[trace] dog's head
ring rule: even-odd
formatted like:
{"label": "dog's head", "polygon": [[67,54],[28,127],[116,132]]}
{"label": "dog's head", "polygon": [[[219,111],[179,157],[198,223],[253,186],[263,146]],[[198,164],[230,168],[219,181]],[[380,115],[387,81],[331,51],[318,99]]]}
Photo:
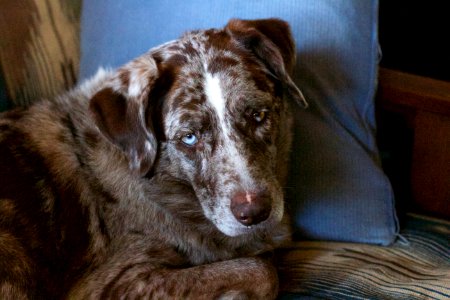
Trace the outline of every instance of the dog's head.
{"label": "dog's head", "polygon": [[275,19],[249,21],[231,20],[224,29],[189,32],[179,39],[153,49],[148,53],[119,69],[107,87],[96,94],[91,100],[90,107],[100,131],[127,155],[131,171],[142,176],[150,171],[164,173],[191,186],[200,202],[206,217],[214,223],[219,230],[231,237],[250,232],[252,227],[262,227],[279,222],[283,215],[283,195],[282,188],[290,143],[290,119],[287,98],[306,108],[306,101],[289,76],[295,60],[295,51],[289,27],[285,22]]}

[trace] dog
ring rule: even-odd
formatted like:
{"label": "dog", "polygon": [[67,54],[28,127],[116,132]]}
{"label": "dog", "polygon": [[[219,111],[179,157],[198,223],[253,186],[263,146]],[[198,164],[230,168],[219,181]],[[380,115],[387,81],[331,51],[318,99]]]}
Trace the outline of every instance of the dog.
{"label": "dog", "polygon": [[278,295],[277,272],[270,255],[273,250],[288,243],[290,238],[289,219],[285,213],[283,191],[291,142],[291,105],[307,106],[305,99],[290,77],[295,61],[295,47],[288,23],[278,19],[246,20],[232,19],[224,28],[187,32],[180,38],[157,47],[116,70],[100,70],[97,75],[55,99],[38,101],[28,108],[19,108],[2,113],[0,122],[0,299],[13,299],[273,299]]}

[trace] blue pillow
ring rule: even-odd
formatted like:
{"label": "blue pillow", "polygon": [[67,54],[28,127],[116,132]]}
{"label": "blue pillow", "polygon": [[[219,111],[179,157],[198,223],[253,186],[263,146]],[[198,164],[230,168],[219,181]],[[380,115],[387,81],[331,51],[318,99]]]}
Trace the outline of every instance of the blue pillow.
{"label": "blue pillow", "polygon": [[290,210],[297,237],[302,238],[370,243],[387,245],[393,242],[397,234],[398,228],[391,185],[382,170],[375,140],[374,96],[378,66],[378,39],[377,35],[378,1],[342,0],[284,0],[274,1],[266,0],[170,1],[120,0],[111,2],[104,0],[90,0],[83,4],[81,44],[82,52],[80,73],[82,79],[92,76],[99,66],[116,67],[145,52],[150,48],[178,37],[186,30],[224,26],[231,17],[248,19],[274,17],[282,18],[290,23],[297,46],[297,62],[294,79],[309,101],[310,109],[296,111],[294,148],[292,154],[292,169],[287,191]]}

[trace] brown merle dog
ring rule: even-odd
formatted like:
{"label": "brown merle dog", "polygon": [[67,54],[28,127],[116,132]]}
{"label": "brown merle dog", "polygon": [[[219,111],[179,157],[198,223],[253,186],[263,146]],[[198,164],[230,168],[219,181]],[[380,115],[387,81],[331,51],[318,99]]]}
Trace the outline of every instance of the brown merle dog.
{"label": "brown merle dog", "polygon": [[231,20],[224,29],[189,32],[179,39],[156,48],[114,72],[101,71],[90,81],[52,101],[42,100],[27,109],[19,109],[4,113],[0,120],[0,299],[105,299],[114,298],[271,299],[277,295],[277,276],[275,268],[262,255],[289,240],[289,226],[284,211],[282,186],[286,176],[286,166],[291,137],[288,98],[306,107],[305,100],[288,75],[294,63],[295,50],[288,25],[279,19],[249,21]]}

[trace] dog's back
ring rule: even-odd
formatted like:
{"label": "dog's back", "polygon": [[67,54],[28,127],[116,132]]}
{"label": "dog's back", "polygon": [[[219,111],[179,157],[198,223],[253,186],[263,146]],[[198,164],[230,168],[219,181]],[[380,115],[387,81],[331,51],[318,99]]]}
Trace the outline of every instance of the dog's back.
{"label": "dog's back", "polygon": [[[70,186],[61,186],[57,176],[49,168],[51,158],[43,155],[30,132],[36,128],[28,126],[23,120],[28,118],[29,112],[24,110],[15,110],[2,115],[0,122],[0,230],[0,295],[10,295],[12,299],[16,297],[20,300],[22,293],[30,299],[37,295],[55,295],[60,294],[60,281],[57,275],[64,274],[74,274],[70,269],[73,263],[60,260],[66,258],[74,261],[78,255],[83,255],[88,242],[87,238],[74,232],[82,232],[79,228],[86,228],[88,224],[83,224],[83,214],[77,200],[78,193]],[[62,141],[53,141],[51,145],[58,146]],[[42,128],[48,124],[37,122]],[[45,130],[39,127],[37,131]],[[62,256],[62,251],[68,255]]]}

